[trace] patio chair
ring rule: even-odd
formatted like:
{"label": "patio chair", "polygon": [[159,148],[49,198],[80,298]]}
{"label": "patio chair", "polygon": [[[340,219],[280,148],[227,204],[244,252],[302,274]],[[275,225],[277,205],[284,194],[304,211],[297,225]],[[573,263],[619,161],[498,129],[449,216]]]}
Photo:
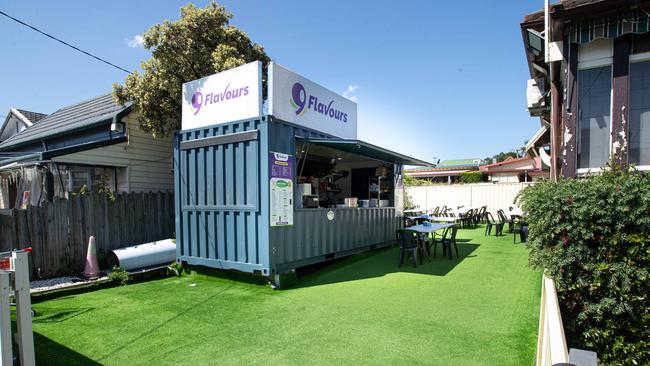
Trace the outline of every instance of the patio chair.
{"label": "patio chair", "polygon": [[487,206],[482,206],[479,211],[478,218],[480,223],[484,223],[485,221],[485,214],[487,210]]}
{"label": "patio chair", "polygon": [[524,221],[520,219],[520,220],[515,221],[513,230],[511,231],[513,234],[513,244],[516,244],[516,240],[518,235],[520,238],[520,242],[523,243],[527,241],[528,235],[528,224]]}
{"label": "patio chair", "polygon": [[412,217],[405,216],[404,219],[404,226],[405,228],[410,227],[416,225],[416,222],[414,218]]}
{"label": "patio chair", "polygon": [[433,211],[432,216],[439,216],[440,208],[438,205]]}
{"label": "patio chair", "polygon": [[481,221],[482,215],[481,211],[482,209],[480,207],[479,209],[475,209],[475,211],[473,217],[474,227],[476,228]]}
{"label": "patio chair", "polygon": [[495,221],[494,218],[490,212],[486,212],[486,228],[485,235],[491,235],[491,231],[493,226],[495,227],[495,235],[498,236],[502,233],[503,224],[504,223]]}
{"label": "patio chair", "polygon": [[398,244],[399,244],[399,261],[398,265],[400,268],[404,261],[405,254],[411,256],[413,262],[413,266],[417,267],[418,256],[422,265],[421,248],[419,244],[420,238],[420,233],[413,230],[403,229],[396,232]]}
{"label": "patio chair", "polygon": [[447,209],[448,209],[446,205],[443,205],[439,213],[440,216],[446,216]]}
{"label": "patio chair", "polygon": [[453,257],[453,253],[451,247],[452,243],[456,251],[457,258],[459,258],[456,238],[458,227],[454,226],[446,229],[445,230],[441,239],[434,240],[432,244],[433,248],[433,258],[436,259],[437,244],[440,243],[443,249],[443,255],[449,254],[450,261]]}
{"label": "patio chair", "polygon": [[502,209],[497,210],[497,214],[499,218],[499,220],[505,224],[506,222],[508,225],[508,232],[511,233],[513,232],[514,219],[508,217]]}

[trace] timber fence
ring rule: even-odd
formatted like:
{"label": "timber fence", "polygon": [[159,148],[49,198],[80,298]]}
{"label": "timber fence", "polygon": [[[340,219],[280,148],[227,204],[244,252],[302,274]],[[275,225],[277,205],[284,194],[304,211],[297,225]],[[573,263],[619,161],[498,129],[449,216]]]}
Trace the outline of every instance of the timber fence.
{"label": "timber fence", "polygon": [[53,277],[63,275],[77,274],[83,270],[89,235],[95,236],[100,264],[110,250],[172,237],[174,233],[174,192],[152,192],[150,193],[125,193],[116,195],[114,201],[104,194],[90,194],[68,198],[56,198],[51,202],[45,202],[40,206],[30,206],[26,209],[1,210],[0,215],[0,251],[7,251],[28,247],[33,247],[31,258],[32,279]]}

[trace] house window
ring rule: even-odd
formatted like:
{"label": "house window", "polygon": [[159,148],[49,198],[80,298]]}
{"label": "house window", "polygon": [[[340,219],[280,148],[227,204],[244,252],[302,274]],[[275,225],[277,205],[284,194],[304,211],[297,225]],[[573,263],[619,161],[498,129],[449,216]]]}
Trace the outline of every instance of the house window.
{"label": "house window", "polygon": [[610,150],[610,125],[611,103],[611,66],[605,66],[582,70],[578,71],[578,134],[577,138],[578,144],[578,169],[593,168],[602,168],[608,159]]}
{"label": "house window", "polygon": [[630,63],[629,79],[630,77],[629,112],[628,139],[629,153],[628,158],[630,163],[640,166],[646,166],[650,165],[650,61]]}

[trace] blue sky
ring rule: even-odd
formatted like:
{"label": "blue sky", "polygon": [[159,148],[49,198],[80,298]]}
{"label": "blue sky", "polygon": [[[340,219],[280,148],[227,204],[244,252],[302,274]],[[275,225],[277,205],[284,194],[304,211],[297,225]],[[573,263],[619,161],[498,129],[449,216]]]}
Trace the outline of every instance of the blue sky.
{"label": "blue sky", "polygon": [[[377,1],[252,1],[221,1],[234,15],[232,23],[247,32],[254,41],[261,44],[275,61],[339,93],[352,89],[358,104],[359,121],[358,134],[360,139],[426,160],[483,157],[520,147],[539,127],[538,120],[529,117],[525,108],[525,83],[528,76],[519,24],[525,14],[542,8],[544,1],[415,1],[411,2]],[[125,74],[68,48],[8,19],[0,16],[0,115],[5,115],[11,106],[49,114],[60,107],[108,92],[113,82],[120,82]],[[11,0],[0,3],[1,10],[127,69],[136,69],[149,53],[131,41],[153,24],[165,19],[176,20],[179,16],[179,8],[186,2],[168,1],[90,1],[40,2]]]}

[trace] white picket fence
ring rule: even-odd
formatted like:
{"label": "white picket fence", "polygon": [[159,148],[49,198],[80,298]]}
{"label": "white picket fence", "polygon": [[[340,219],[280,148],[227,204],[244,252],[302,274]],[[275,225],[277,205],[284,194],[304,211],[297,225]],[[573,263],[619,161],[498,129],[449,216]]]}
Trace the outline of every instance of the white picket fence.
{"label": "white picket fence", "polygon": [[445,205],[449,207],[455,208],[459,206],[472,207],[476,207],[487,206],[488,210],[495,215],[498,209],[502,209],[507,212],[509,207],[514,204],[514,200],[518,193],[525,187],[533,183],[478,183],[474,184],[437,185],[427,186],[410,186],[405,188],[406,192],[409,196],[412,203],[420,208],[432,208]]}
{"label": "white picket fence", "polygon": [[554,281],[544,275],[542,281],[540,315],[536,361],[536,366],[550,366],[560,364],[566,364],[570,363],[561,315],[556,291]]}

